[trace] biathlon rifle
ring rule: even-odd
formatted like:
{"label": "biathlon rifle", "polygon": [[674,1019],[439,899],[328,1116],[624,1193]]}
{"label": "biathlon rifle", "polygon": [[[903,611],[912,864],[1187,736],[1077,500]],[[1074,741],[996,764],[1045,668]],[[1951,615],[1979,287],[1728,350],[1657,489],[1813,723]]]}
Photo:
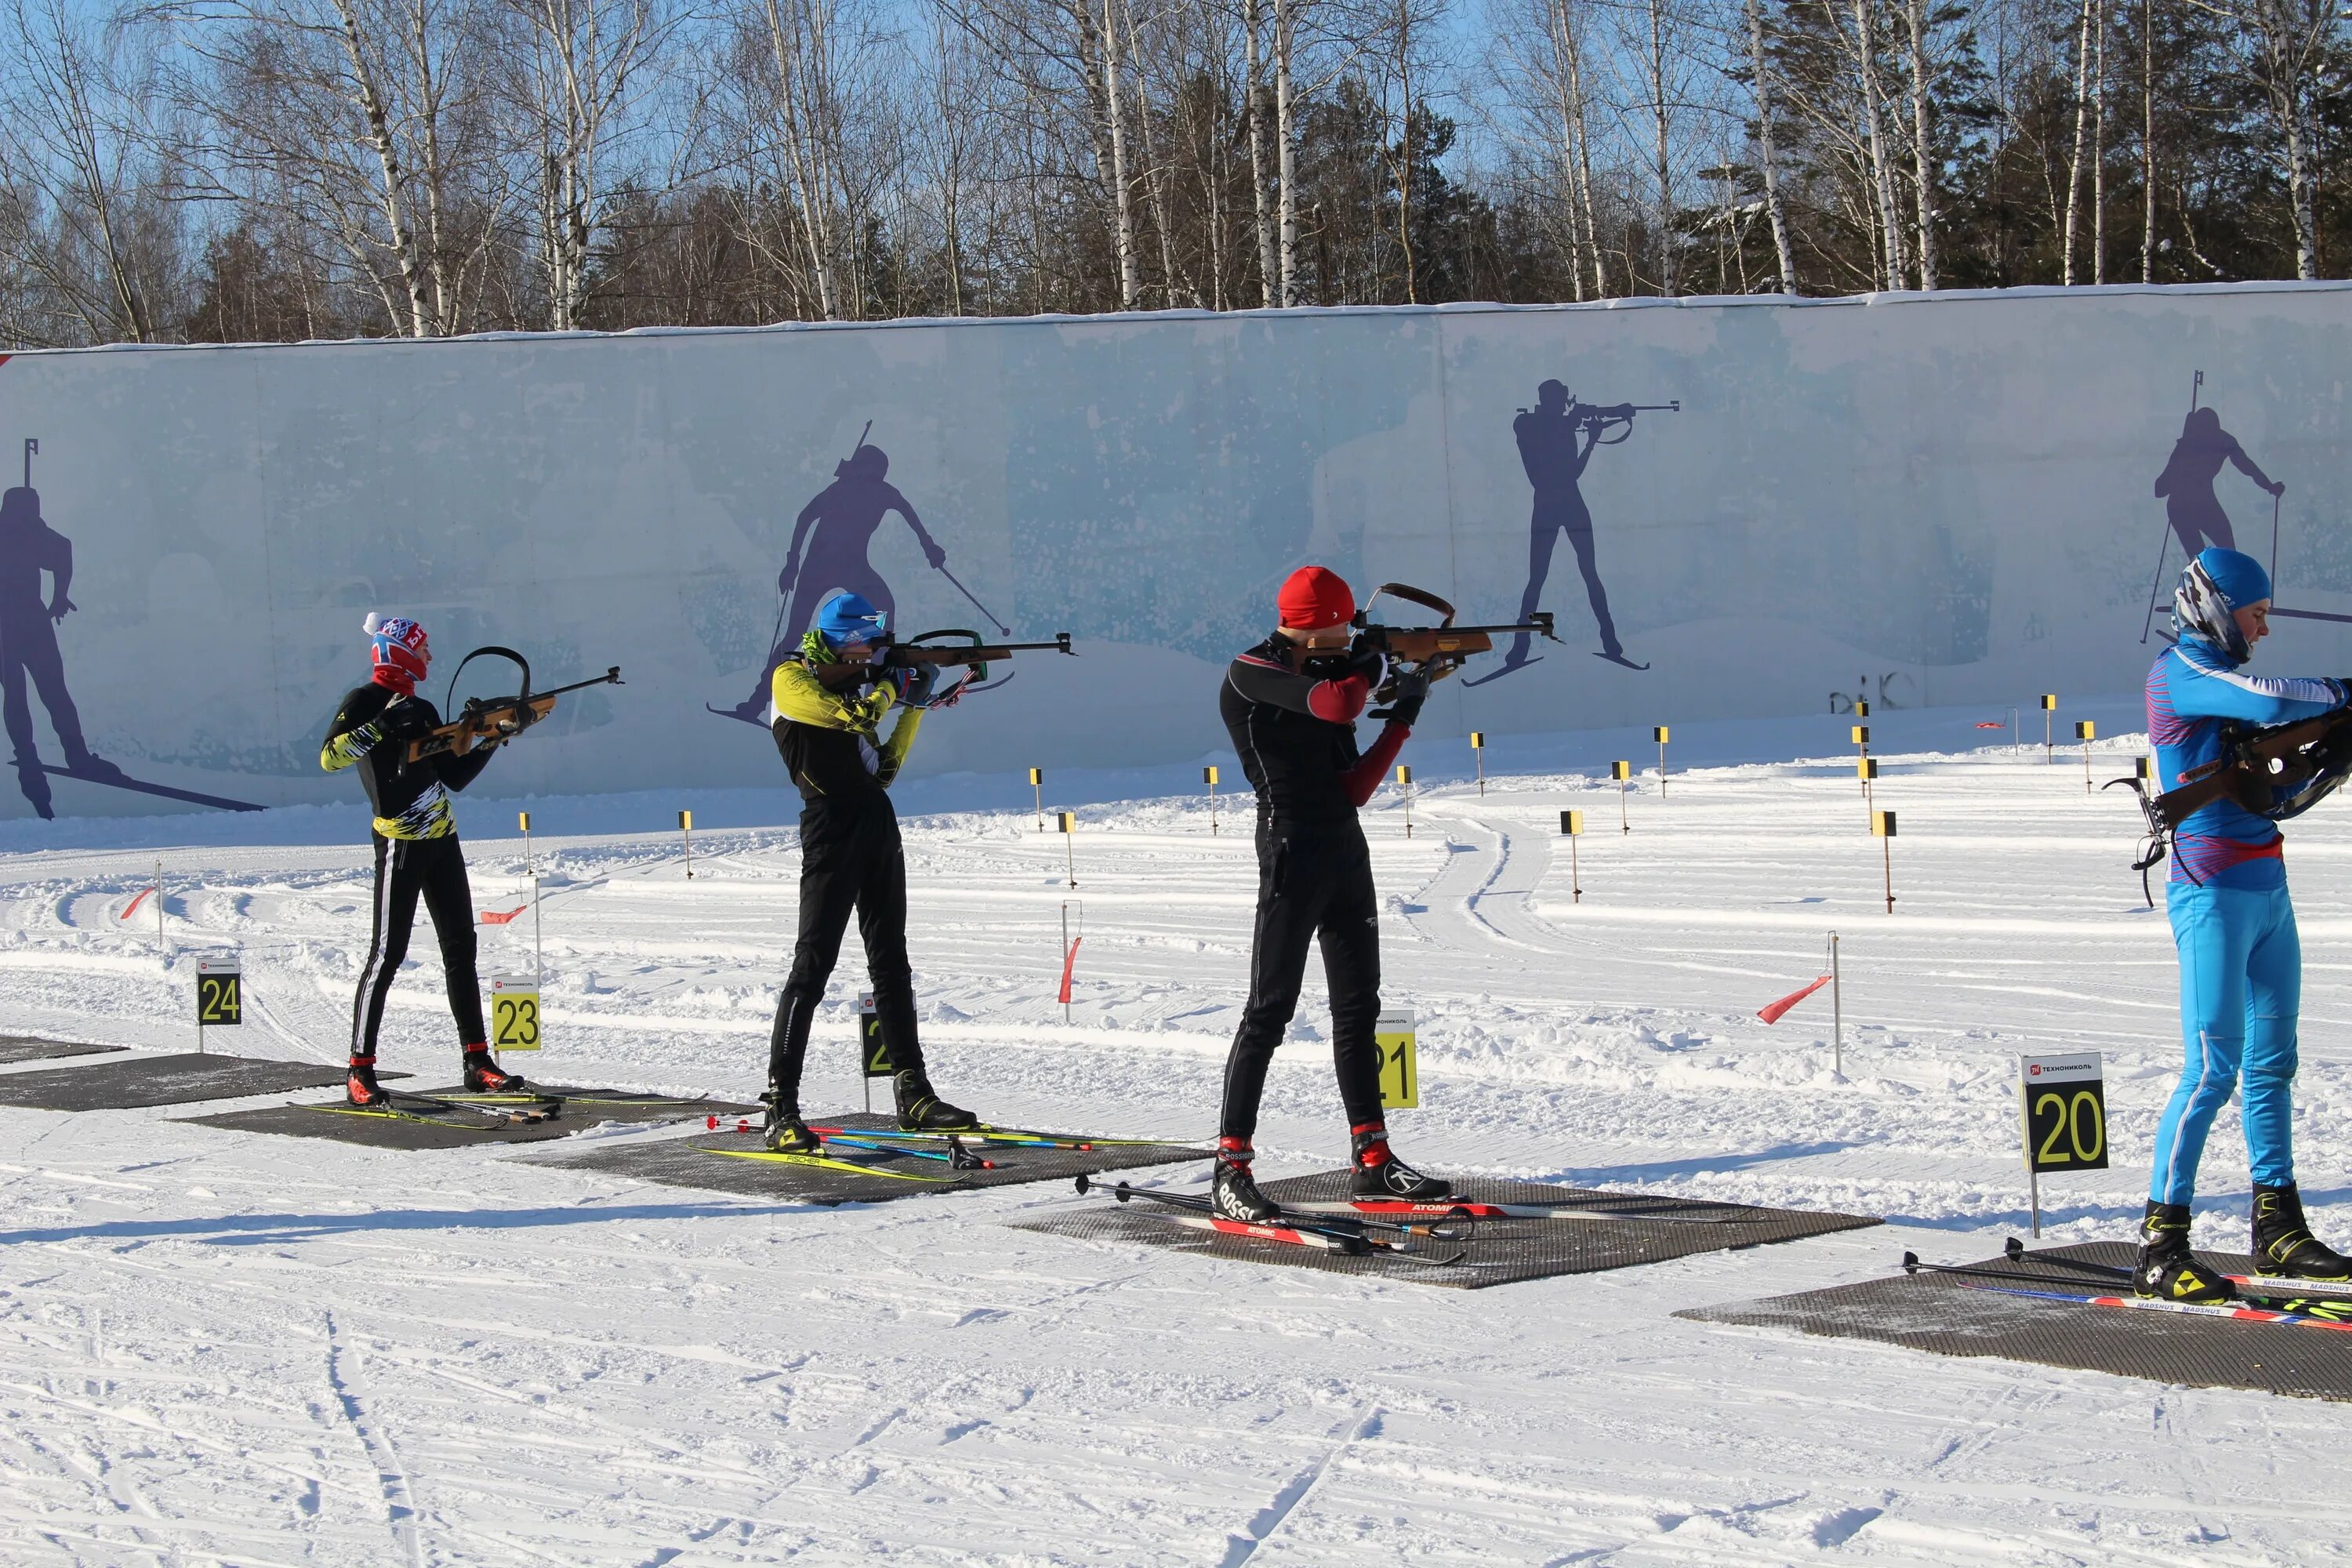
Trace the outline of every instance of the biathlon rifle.
{"label": "biathlon rifle", "polygon": [[1049,641],[1017,643],[985,643],[977,632],[964,627],[922,633],[900,642],[886,637],[881,656],[869,662],[812,666],[821,685],[830,691],[847,691],[868,680],[877,669],[964,666],[964,672],[951,686],[932,695],[922,706],[940,706],[955,699],[967,688],[988,679],[988,661],[1009,659],[1021,651],[1054,651],[1076,657],[1070,632],[1059,632]]}
{"label": "biathlon rifle", "polygon": [[412,763],[437,754],[467,755],[478,745],[494,744],[510,739],[553,711],[559,696],[602,684],[623,684],[619,666],[612,667],[603,675],[540,692],[532,691],[530,667],[523,655],[505,647],[485,646],[467,654],[452,674],[445,704],[453,698],[457,678],[468,663],[478,657],[490,656],[509,659],[520,669],[520,689],[515,696],[495,699],[468,698],[456,718],[410,742],[406,757]]}
{"label": "biathlon rifle", "polygon": [[[1524,624],[1459,626],[1454,625],[1454,606],[1436,595],[1407,584],[1389,583],[1376,589],[1352,620],[1363,644],[1386,653],[1394,664],[1419,670],[1433,681],[1455,672],[1472,656],[1493,651],[1496,636],[1538,635],[1557,643],[1552,613],[1531,611]],[[1384,595],[1436,613],[1442,619],[1437,626],[1401,627],[1370,619],[1374,604]],[[1375,701],[1386,701],[1392,694],[1393,678],[1373,695]]]}
{"label": "biathlon rifle", "polygon": [[2352,709],[2341,708],[2304,720],[2263,728],[2226,730],[2222,756],[2182,773],[2175,787],[2147,798],[2152,830],[2174,831],[2194,812],[2226,796],[2254,814],[2280,821],[2298,816],[2338,787],[2352,766]]}
{"label": "biathlon rifle", "polygon": [[[1580,405],[1570,412],[1573,423],[1591,431],[1596,444],[1620,444],[1630,437],[1635,415],[1643,412],[1681,412],[1678,399],[1663,405],[1639,405],[1628,404],[1611,405]],[[1613,437],[1606,436],[1605,431],[1621,425],[1625,428]]]}

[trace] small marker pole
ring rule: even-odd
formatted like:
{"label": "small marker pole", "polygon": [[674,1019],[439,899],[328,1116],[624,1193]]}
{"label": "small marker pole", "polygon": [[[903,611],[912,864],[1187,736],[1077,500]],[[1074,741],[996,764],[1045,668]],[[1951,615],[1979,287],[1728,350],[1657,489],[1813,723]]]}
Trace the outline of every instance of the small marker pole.
{"label": "small marker pole", "polygon": [[694,875],[691,864],[691,845],[690,840],[691,811],[681,809],[678,815],[678,822],[685,846],[686,879],[692,879]]}
{"label": "small marker pole", "polygon": [[1034,806],[1037,830],[1042,833],[1044,826],[1042,805],[1042,768],[1033,767],[1028,770],[1028,779],[1035,793],[1035,803]]}
{"label": "small marker pole", "polygon": [[1667,784],[1666,746],[1670,737],[1668,726],[1659,726],[1653,729],[1653,738],[1659,747],[1659,771],[1661,784],[1661,799],[1665,798]]}
{"label": "small marker pole", "polygon": [[1211,812],[1213,836],[1216,836],[1218,831],[1217,819],[1217,785],[1220,781],[1218,766],[1213,764],[1203,767],[1203,777],[1208,792]]}
{"label": "small marker pole", "polygon": [[1871,710],[1870,703],[1866,698],[1857,698],[1853,706],[1853,711],[1856,717],[1865,719],[1870,716]]}
{"label": "small marker pole", "polygon": [[1405,816],[1405,836],[1409,840],[1412,836],[1412,773],[1410,765],[1399,764],[1395,772],[1395,780],[1402,794]]}
{"label": "small marker pole", "polygon": [[[1869,725],[1856,724],[1850,729],[1853,742],[1857,747],[1857,759],[1858,763],[1868,756],[1868,747],[1871,736]],[[1865,780],[1871,775],[1865,773],[1862,775]],[[1866,783],[1864,792],[1868,793]]]}
{"label": "small marker pole", "polygon": [[1629,760],[1618,760],[1612,763],[1612,777],[1620,784],[1621,824],[1621,833],[1630,834],[1630,820],[1627,814],[1626,798],[1631,774],[1631,765]]}
{"label": "small marker pole", "polygon": [[159,951],[168,963],[169,950],[164,923],[163,895],[162,889],[162,864],[158,859],[155,870],[154,893],[159,947]]}
{"label": "small marker pole", "polygon": [[2093,721],[2081,721],[2076,722],[2074,727],[2076,739],[2084,742],[2084,755],[2086,795],[2094,793],[2091,742],[2095,739],[2095,726]]}
{"label": "small marker pole", "polygon": [[520,812],[519,816],[520,826],[526,843],[527,871],[531,882],[531,900],[534,921],[534,988],[543,983],[543,930],[541,913],[541,885],[532,857],[530,836],[530,819],[529,812]]}
{"label": "small marker pole", "polygon": [[[1069,916],[1068,900],[1064,900],[1060,910],[1061,927],[1061,950],[1067,963],[1071,956],[1069,942]],[[1062,993],[1066,1026],[1072,1022],[1070,993],[1066,984]]]}
{"label": "small marker pole", "polygon": [[1580,810],[1570,809],[1560,813],[1560,833],[1570,837],[1571,855],[1572,903],[1580,903],[1580,874],[1577,846],[1583,830],[1582,814]]}
{"label": "small marker pole", "polygon": [[1068,886],[1075,890],[1077,885],[1075,879],[1074,851],[1073,847],[1076,826],[1075,813],[1064,811],[1057,814],[1057,825],[1059,832],[1065,836],[1066,850],[1066,864],[1068,879]]}
{"label": "small marker pole", "polygon": [[1474,752],[1474,760],[1475,763],[1479,795],[1483,798],[1486,793],[1483,767],[1483,750],[1486,742],[1483,731],[1472,731],[1468,740]]}
{"label": "small marker pole", "polygon": [[1874,808],[1874,782],[1879,775],[1880,765],[1877,759],[1865,756],[1857,762],[1857,773],[1861,780],[1865,800],[1866,814]]}
{"label": "small marker pole", "polygon": [[2054,693],[2045,693],[2041,695],[2039,701],[2045,717],[2045,764],[2054,761],[2054,742],[2053,735],[2053,716],[2058,704],[2058,696]]}
{"label": "small marker pole", "polygon": [[1896,834],[1896,814],[1892,810],[1876,810],[1872,813],[1872,832],[1881,838],[1885,868],[1886,913],[1893,914],[1895,900],[1891,884],[1891,840]]}
{"label": "small marker pole", "polygon": [[1839,964],[1839,939],[1835,931],[1828,932],[1827,944],[1832,984],[1833,1017],[1833,1070],[1843,1077],[1842,1058],[1842,984]]}

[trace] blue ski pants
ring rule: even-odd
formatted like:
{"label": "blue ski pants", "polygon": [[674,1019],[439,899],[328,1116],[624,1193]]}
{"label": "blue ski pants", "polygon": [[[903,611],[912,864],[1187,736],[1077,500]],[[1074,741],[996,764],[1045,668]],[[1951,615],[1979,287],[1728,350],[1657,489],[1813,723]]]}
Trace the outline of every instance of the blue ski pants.
{"label": "blue ski pants", "polygon": [[2285,886],[2256,889],[2174,882],[2168,886],[2168,910],[2179,954],[2185,1067],[2162,1115],[2156,1138],[2151,1201],[2189,1204],[2208,1131],[2234,1089],[2240,1089],[2252,1177],[2256,1185],[2292,1184],[2291,1085],[2297,1068],[2297,1019],[2300,992],[2300,945],[2290,897]]}

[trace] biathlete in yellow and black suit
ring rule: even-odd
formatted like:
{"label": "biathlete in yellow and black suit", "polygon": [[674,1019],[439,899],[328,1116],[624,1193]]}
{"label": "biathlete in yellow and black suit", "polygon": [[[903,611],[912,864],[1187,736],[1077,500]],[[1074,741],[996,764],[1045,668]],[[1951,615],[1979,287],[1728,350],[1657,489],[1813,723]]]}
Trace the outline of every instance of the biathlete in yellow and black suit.
{"label": "biathlete in yellow and black suit", "polygon": [[464,1085],[472,1092],[526,1091],[525,1079],[499,1069],[489,1049],[480,999],[473,905],[449,793],[466,788],[485,768],[497,741],[478,743],[462,758],[445,752],[410,762],[407,744],[440,725],[432,703],[415,692],[431,663],[425,631],[411,619],[370,615],[363,626],[372,640],[372,680],[344,696],[321,748],[320,764],[331,773],[357,766],[373,813],[374,876],[372,937],[354,1000],[347,1096],[353,1106],[382,1106],[388,1099],[375,1077],[377,1041],[387,994],[404,959],[420,897],[431,915],[441,949],[449,1002],[460,1038]]}
{"label": "biathlete in yellow and black suit", "polygon": [[813,1152],[819,1145],[800,1115],[799,1090],[811,1025],[830,978],[853,910],[866,950],[880,1036],[895,1070],[893,1083],[899,1126],[908,1130],[963,1131],[979,1125],[971,1113],[940,1100],[929,1082],[919,1041],[905,929],[908,916],[905,863],[898,820],[887,792],[912,748],[937,667],[887,668],[885,615],[858,595],[843,593],[824,605],[798,656],[782,660],[772,672],[773,736],[804,802],[801,823],[803,858],[797,945],[773,1024],[764,1135],[768,1148],[785,1152]]}

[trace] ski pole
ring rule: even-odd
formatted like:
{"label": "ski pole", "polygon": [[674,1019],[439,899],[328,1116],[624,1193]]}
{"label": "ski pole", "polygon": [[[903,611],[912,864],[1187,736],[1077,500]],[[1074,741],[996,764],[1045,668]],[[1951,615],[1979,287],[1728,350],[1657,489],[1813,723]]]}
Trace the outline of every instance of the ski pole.
{"label": "ski pole", "polygon": [[2273,542],[2270,557],[2270,573],[2274,584],[2276,578],[2276,560],[2279,541],[2281,500],[2280,493],[2273,491]]}
{"label": "ski pole", "polygon": [[2170,539],[2169,524],[2160,536],[2159,554],[2151,585],[2151,590],[2140,644],[2145,646],[2152,630],[2153,620]]}
{"label": "ski pole", "polygon": [[959,579],[942,564],[936,568],[1003,635],[1010,636],[1011,628],[996,617],[962,584]]}
{"label": "ski pole", "polygon": [[2128,1268],[2061,1257],[2048,1252],[2029,1252],[2021,1240],[2012,1236],[2004,1244],[2004,1256],[2012,1262],[2035,1262],[2070,1268],[2098,1277],[2128,1281],[2134,1278],[2133,1271]]}

